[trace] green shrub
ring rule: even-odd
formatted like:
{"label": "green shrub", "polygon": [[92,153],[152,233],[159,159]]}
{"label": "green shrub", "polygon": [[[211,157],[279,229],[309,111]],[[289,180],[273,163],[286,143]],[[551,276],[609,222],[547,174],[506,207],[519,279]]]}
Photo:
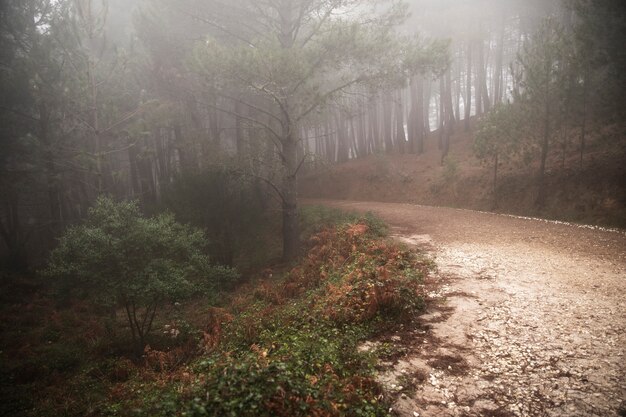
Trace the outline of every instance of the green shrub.
{"label": "green shrub", "polygon": [[235,272],[226,268],[211,266],[203,251],[206,241],[201,231],[175,222],[172,215],[166,214],[151,218],[143,218],[136,203],[117,203],[108,198],[99,198],[82,225],[69,228],[61,238],[58,246],[52,253],[45,275],[55,280],[60,293],[65,297],[85,297],[113,311],[118,308],[124,309],[131,332],[136,355],[142,352],[146,342],[146,336],[150,333],[157,310],[166,302],[179,300],[199,292],[204,292],[221,282],[228,282],[236,277]]}
{"label": "green shrub", "polygon": [[457,179],[458,175],[458,165],[456,160],[449,156],[444,159],[443,176],[444,182],[448,184],[453,182]]}
{"label": "green shrub", "polygon": [[43,347],[38,350],[36,361],[37,365],[49,372],[70,373],[77,370],[83,365],[86,358],[83,350],[76,346],[73,346],[62,343],[55,343]]}

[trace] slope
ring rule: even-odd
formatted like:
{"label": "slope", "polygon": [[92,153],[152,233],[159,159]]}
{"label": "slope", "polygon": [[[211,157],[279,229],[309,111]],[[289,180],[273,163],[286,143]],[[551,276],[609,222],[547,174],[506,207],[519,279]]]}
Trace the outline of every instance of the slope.
{"label": "slope", "polygon": [[[403,202],[489,211],[494,209],[492,173],[492,163],[482,163],[473,154],[473,135],[460,129],[452,136],[450,154],[442,164],[436,131],[426,139],[425,151],[422,155],[398,154],[376,154],[342,164],[325,164],[305,173],[300,180],[300,195],[307,198],[323,198],[389,202]],[[580,168],[577,132],[570,132],[570,140],[565,148],[554,143],[548,160],[546,184],[548,197],[543,210],[534,206],[538,190],[536,185],[537,161],[526,163],[520,158],[516,161],[507,161],[499,164],[498,197],[497,212],[620,227],[626,227],[626,126],[621,123],[596,128],[589,136],[583,164]]]}

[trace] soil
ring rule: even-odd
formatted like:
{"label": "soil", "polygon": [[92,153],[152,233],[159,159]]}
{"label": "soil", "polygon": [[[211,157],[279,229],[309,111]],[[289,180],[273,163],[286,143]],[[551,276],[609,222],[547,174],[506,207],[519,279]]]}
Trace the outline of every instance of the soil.
{"label": "soil", "polygon": [[427,312],[417,322],[413,331],[390,336],[390,341],[410,347],[403,356],[387,364],[379,378],[393,397],[393,412],[401,416],[626,416],[626,232],[465,210],[403,204],[315,200],[306,203],[331,205],[342,209],[374,212],[392,225],[395,237],[407,244],[429,252],[435,259],[438,269],[429,288]]}

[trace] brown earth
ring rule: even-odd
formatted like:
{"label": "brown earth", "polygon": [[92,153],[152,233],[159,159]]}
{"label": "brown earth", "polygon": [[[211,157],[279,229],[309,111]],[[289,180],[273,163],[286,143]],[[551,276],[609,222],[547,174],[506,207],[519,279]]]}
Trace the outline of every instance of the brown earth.
{"label": "brown earth", "polygon": [[327,205],[349,210],[372,211],[392,225],[396,238],[432,253],[438,266],[437,281],[429,295],[428,309],[413,331],[390,335],[390,342],[410,347],[404,357],[390,363],[379,377],[394,399],[393,411],[402,416],[626,416],[626,232],[465,210],[401,204],[318,200],[306,202]]}
{"label": "brown earth", "polygon": [[[329,165],[321,164],[300,177],[300,194],[307,198],[345,199],[363,201],[402,202],[490,211],[494,208],[492,173],[493,166],[490,161],[482,163],[472,154],[473,134],[460,131],[453,135],[448,162],[442,164],[436,131],[426,141],[423,155],[378,154],[340,164]],[[547,166],[546,188],[548,197],[544,209],[538,210],[535,204],[538,192],[536,184],[537,162],[525,164],[521,161],[504,161],[499,165],[498,212],[620,227],[626,228],[626,123],[596,127],[589,137],[582,169],[580,165],[576,131],[570,132],[570,142],[564,151],[554,142]]]}

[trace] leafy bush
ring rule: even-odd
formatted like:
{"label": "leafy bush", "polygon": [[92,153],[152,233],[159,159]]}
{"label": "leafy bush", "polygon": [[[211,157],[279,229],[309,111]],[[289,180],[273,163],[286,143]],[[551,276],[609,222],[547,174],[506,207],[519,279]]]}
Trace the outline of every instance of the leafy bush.
{"label": "leafy bush", "polygon": [[216,284],[216,280],[223,281],[233,279],[236,275],[234,271],[220,267],[211,266],[203,251],[206,241],[201,231],[175,222],[172,215],[166,214],[151,218],[143,218],[136,203],[117,203],[108,198],[99,198],[83,224],[68,229],[51,255],[45,275],[56,280],[61,294],[67,297],[87,297],[112,311],[123,307],[130,328],[136,353],[142,352],[146,342],[145,338],[150,333],[157,309],[166,302],[187,297],[197,292],[206,291]]}

